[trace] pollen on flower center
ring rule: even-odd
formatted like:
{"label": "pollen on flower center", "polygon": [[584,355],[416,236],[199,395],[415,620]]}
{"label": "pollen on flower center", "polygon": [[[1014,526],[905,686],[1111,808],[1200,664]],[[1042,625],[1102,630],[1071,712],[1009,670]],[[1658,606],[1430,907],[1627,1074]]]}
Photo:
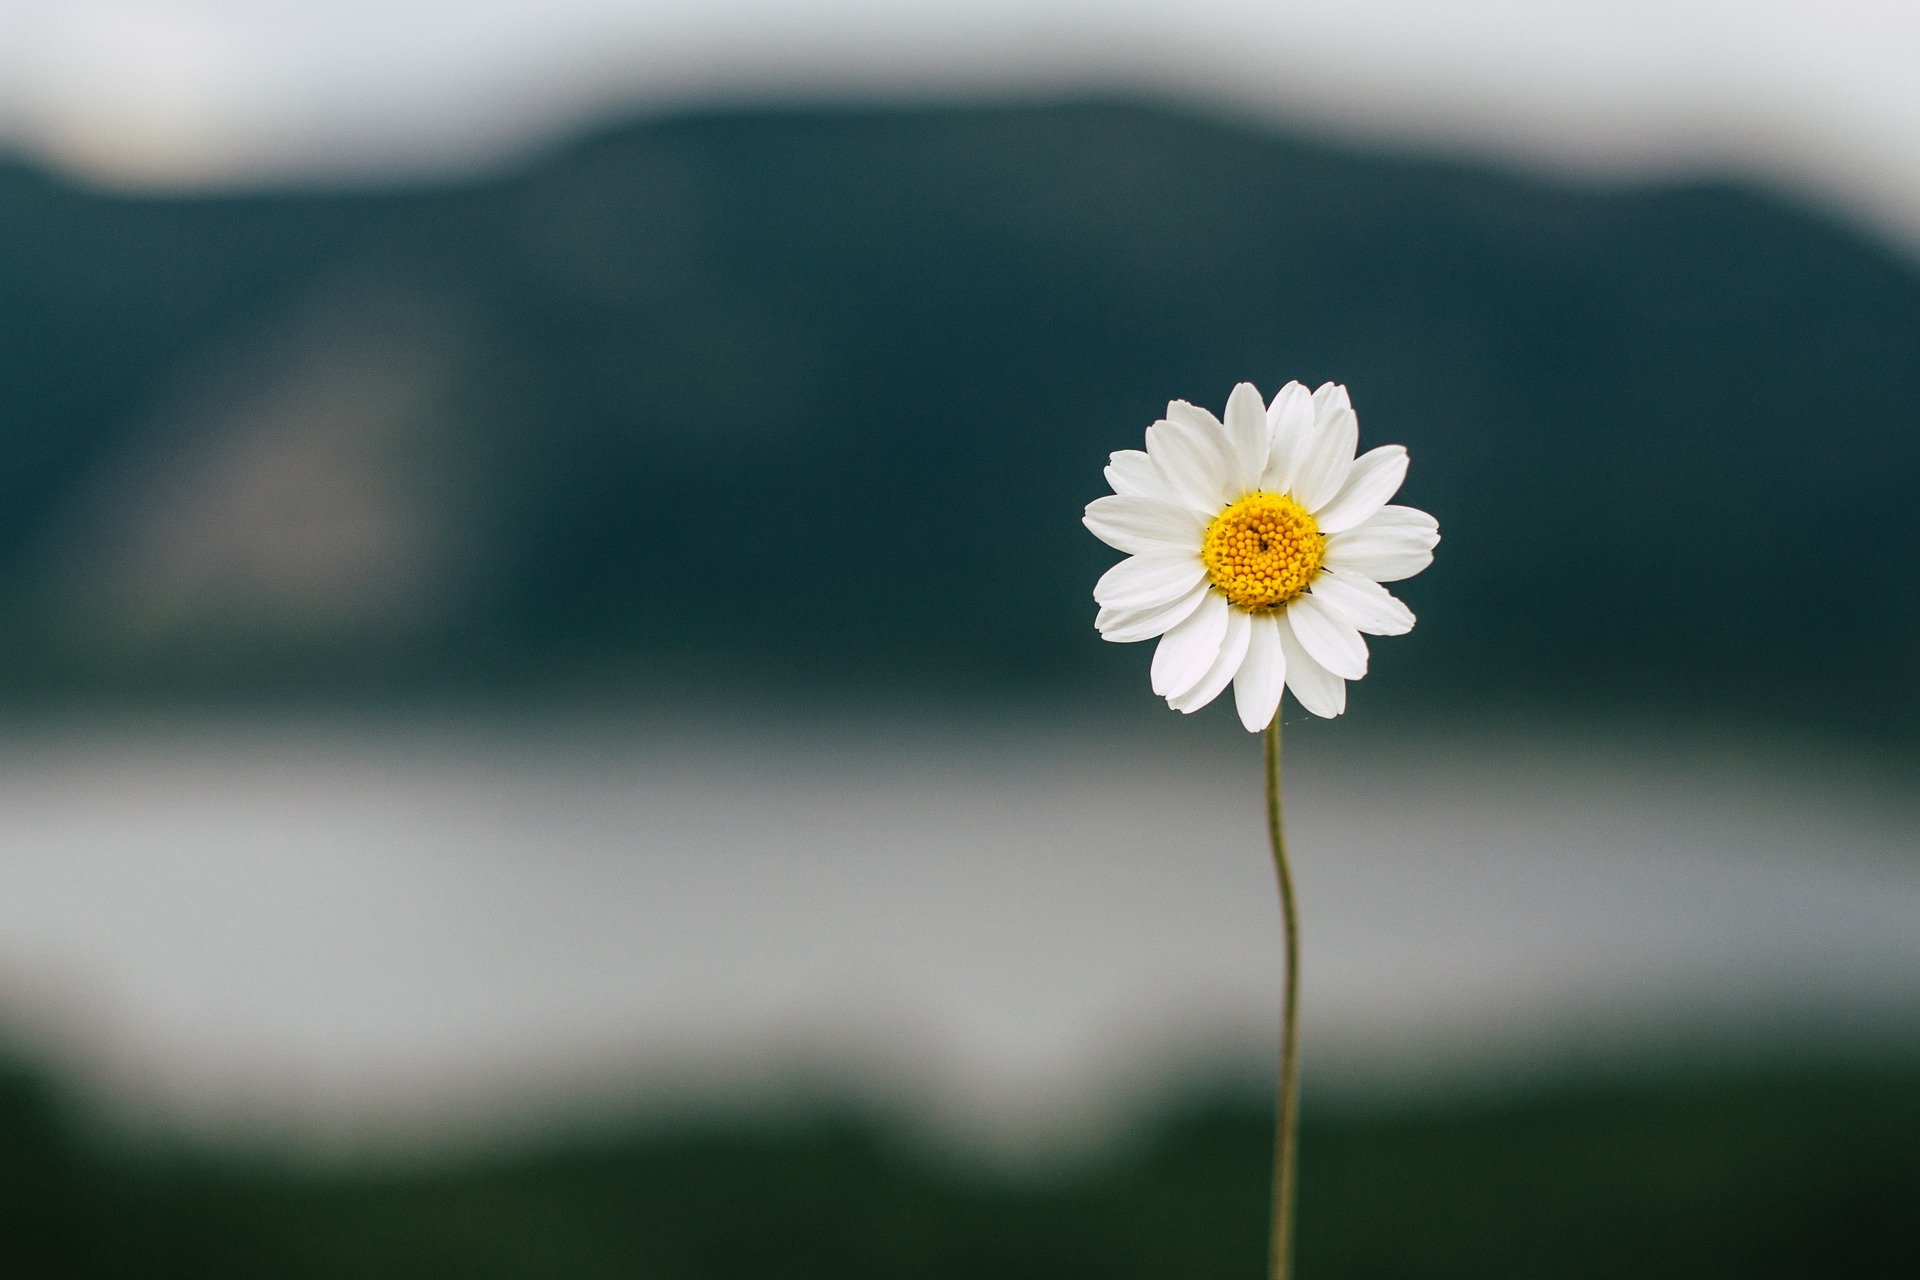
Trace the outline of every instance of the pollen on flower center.
{"label": "pollen on flower center", "polygon": [[1269,609],[1287,602],[1307,589],[1318,574],[1324,558],[1326,541],[1312,515],[1290,496],[1257,491],[1229,506],[1206,527],[1200,554],[1211,581],[1233,604],[1251,612]]}

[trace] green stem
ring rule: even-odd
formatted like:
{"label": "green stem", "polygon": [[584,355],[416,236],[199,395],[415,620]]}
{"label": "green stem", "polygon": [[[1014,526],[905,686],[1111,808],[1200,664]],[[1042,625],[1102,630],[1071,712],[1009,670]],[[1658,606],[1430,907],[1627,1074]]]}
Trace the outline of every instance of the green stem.
{"label": "green stem", "polygon": [[1280,760],[1280,721],[1278,713],[1264,734],[1264,746],[1268,832],[1277,874],[1284,933],[1285,967],[1273,1178],[1272,1227],[1269,1280],[1288,1280],[1292,1274],[1293,1236],[1299,1097],[1298,1028],[1299,1020],[1299,929],[1294,884],[1286,852],[1282,822]]}

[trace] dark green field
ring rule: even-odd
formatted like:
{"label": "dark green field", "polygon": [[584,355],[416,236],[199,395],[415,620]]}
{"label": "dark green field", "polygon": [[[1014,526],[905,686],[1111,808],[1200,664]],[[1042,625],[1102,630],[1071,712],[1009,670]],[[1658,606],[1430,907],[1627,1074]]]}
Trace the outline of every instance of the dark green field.
{"label": "dark green field", "polygon": [[[964,1162],[907,1137],[902,1129],[829,1107],[775,1121],[686,1122],[436,1164],[302,1171],[293,1163],[205,1155],[107,1154],[78,1139],[38,1087],[17,1076],[5,1091],[0,1206],[6,1275],[353,1280],[811,1277],[1095,1280],[1261,1275],[1268,1122],[1258,1105],[1195,1096],[1103,1154],[1017,1174]],[[1616,1278],[1908,1277],[1920,1246],[1920,1068],[1829,1067],[1565,1085],[1508,1099],[1307,1115],[1301,1271],[1306,1280]]]}

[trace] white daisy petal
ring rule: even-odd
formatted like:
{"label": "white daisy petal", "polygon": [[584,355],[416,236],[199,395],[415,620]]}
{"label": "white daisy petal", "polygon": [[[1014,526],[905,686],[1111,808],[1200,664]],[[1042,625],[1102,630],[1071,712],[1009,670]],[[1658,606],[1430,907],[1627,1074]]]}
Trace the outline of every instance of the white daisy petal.
{"label": "white daisy petal", "polygon": [[1151,666],[1151,688],[1162,697],[1174,697],[1189,690],[1204,677],[1218,655],[1228,627],[1228,616],[1232,611],[1225,598],[1209,591],[1192,615],[1167,632],[1160,640]]}
{"label": "white daisy petal", "polygon": [[1169,699],[1169,706],[1185,714],[1190,714],[1210,704],[1236,676],[1248,651],[1252,621],[1249,615],[1239,609],[1229,609],[1227,629],[1218,656],[1198,683],[1185,693]]}
{"label": "white daisy petal", "polygon": [[1346,682],[1329,672],[1313,659],[1300,644],[1284,613],[1278,619],[1278,635],[1286,666],[1285,677],[1286,683],[1302,706],[1314,715],[1324,718],[1336,717],[1344,712],[1346,700]]}
{"label": "white daisy petal", "polygon": [[1383,507],[1362,523],[1375,528],[1399,528],[1419,530],[1435,534],[1437,542],[1438,522],[1432,515],[1416,508],[1398,505],[1389,505]]}
{"label": "white daisy petal", "polygon": [[1409,608],[1372,579],[1341,569],[1329,569],[1320,573],[1309,593],[1331,606],[1359,631],[1365,634],[1384,636],[1405,634],[1413,628],[1416,619]]}
{"label": "white daisy petal", "polygon": [[1357,528],[1328,536],[1324,564],[1327,569],[1340,569],[1382,582],[1396,581],[1416,575],[1432,562],[1432,549],[1439,540],[1438,531],[1413,523],[1403,523],[1397,517],[1382,521],[1379,513]]}
{"label": "white daisy petal", "polygon": [[1433,558],[1432,550],[1409,542],[1394,541],[1368,534],[1365,543],[1358,542],[1336,548],[1329,542],[1327,565],[1362,575],[1380,583],[1400,581],[1415,576],[1431,565]]}
{"label": "white daisy petal", "polygon": [[1179,420],[1167,419],[1154,423],[1146,432],[1147,452],[1173,492],[1197,513],[1215,514],[1224,505],[1232,468],[1227,456],[1224,426],[1207,414],[1204,424],[1184,416]]}
{"label": "white daisy petal", "polygon": [[1267,464],[1270,444],[1264,404],[1254,384],[1242,382],[1235,387],[1228,401],[1224,418],[1225,435],[1234,463],[1231,497],[1236,498],[1258,487]]}
{"label": "white daisy petal", "polygon": [[1365,676],[1368,663],[1368,651],[1363,637],[1347,619],[1322,599],[1306,593],[1293,599],[1284,611],[1296,639],[1319,664],[1335,675],[1351,681]]}
{"label": "white daisy petal", "polygon": [[1280,644],[1278,618],[1271,612],[1251,616],[1249,647],[1235,679],[1236,706],[1243,726],[1250,732],[1262,732],[1270,725],[1278,709],[1285,687],[1286,660]]}
{"label": "white daisy petal", "polygon": [[1304,385],[1296,381],[1284,386],[1268,407],[1267,419],[1271,442],[1269,460],[1260,483],[1261,489],[1283,494],[1291,486],[1294,464],[1300,445],[1313,432],[1314,418],[1312,395]]}
{"label": "white daisy petal", "polygon": [[1140,450],[1124,450],[1112,453],[1105,475],[1115,494],[1145,497],[1167,502],[1177,501],[1165,479],[1146,453]]}
{"label": "white daisy petal", "polygon": [[1323,384],[1312,393],[1312,400],[1316,414],[1317,421],[1324,425],[1333,413],[1340,410],[1351,409],[1350,397],[1347,389],[1344,385],[1328,382]]}
{"label": "white daisy petal", "polygon": [[1096,617],[1096,626],[1104,640],[1114,643],[1133,643],[1158,637],[1193,614],[1209,593],[1210,585],[1203,583],[1169,604],[1151,609],[1129,609],[1101,608]]}
{"label": "white daisy petal", "polygon": [[1223,424],[1208,410],[1184,400],[1170,400],[1164,416],[1167,420],[1218,433],[1224,431]]}
{"label": "white daisy petal", "polygon": [[1386,445],[1374,449],[1355,460],[1343,487],[1329,503],[1313,513],[1321,532],[1331,534],[1355,527],[1371,516],[1388,502],[1404,481],[1409,459],[1404,446]]}
{"label": "white daisy petal", "polygon": [[1199,514],[1180,506],[1134,495],[1108,495],[1094,500],[1086,509],[1083,522],[1090,531],[1113,548],[1133,555],[1178,549],[1198,550],[1206,523]]}
{"label": "white daisy petal", "polygon": [[1290,490],[1295,499],[1311,512],[1328,504],[1342,489],[1350,474],[1358,441],[1357,419],[1350,409],[1340,409],[1318,422],[1298,453]]}
{"label": "white daisy petal", "polygon": [[1169,604],[1188,593],[1205,575],[1205,567],[1191,551],[1170,554],[1136,555],[1120,562],[1104,573],[1094,587],[1094,597],[1099,604],[1117,609],[1149,609]]}

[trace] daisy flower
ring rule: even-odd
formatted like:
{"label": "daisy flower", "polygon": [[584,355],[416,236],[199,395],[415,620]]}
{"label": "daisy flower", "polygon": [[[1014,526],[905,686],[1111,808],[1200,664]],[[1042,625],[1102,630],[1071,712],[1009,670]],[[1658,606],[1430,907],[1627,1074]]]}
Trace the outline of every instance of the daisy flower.
{"label": "daisy flower", "polygon": [[1431,564],[1438,523],[1424,511],[1388,504],[1404,479],[1409,455],[1398,445],[1384,445],[1356,458],[1358,427],[1346,388],[1329,382],[1313,392],[1294,381],[1264,406],[1253,384],[1236,386],[1222,418],[1182,400],[1170,403],[1165,417],[1146,430],[1146,449],[1115,452],[1105,473],[1114,493],[1089,503],[1083,520],[1096,537],[1129,556],[1103,575],[1094,589],[1098,630],[1109,642],[1159,641],[1151,668],[1152,688],[1175,709],[1191,714],[1233,685],[1239,715],[1247,730],[1260,733],[1273,721],[1286,688],[1314,715],[1333,718],[1345,709],[1346,683],[1364,676],[1369,659],[1365,635],[1403,635],[1415,624],[1412,612],[1380,584],[1410,577]]}

